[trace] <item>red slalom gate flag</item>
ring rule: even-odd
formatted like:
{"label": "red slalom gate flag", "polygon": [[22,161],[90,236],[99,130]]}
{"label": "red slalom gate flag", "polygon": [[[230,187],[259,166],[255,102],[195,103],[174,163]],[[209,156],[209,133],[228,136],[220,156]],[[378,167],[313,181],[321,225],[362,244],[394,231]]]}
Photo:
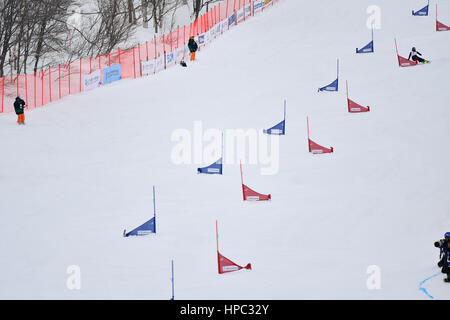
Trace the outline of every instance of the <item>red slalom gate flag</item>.
{"label": "red slalom gate flag", "polygon": [[368,106],[366,107],[362,106],[348,98],[348,81],[346,81],[347,96],[348,108],[348,112],[351,113],[369,112],[370,111],[370,107]]}
{"label": "red slalom gate flag", "polygon": [[243,189],[243,193],[244,201],[264,201],[272,199],[270,194],[267,195],[261,194],[253,190],[247,186],[243,184],[242,185]]}
{"label": "red slalom gate flag", "polygon": [[251,270],[251,264],[249,263],[244,267],[241,266],[237,264],[225,257],[219,252],[218,235],[218,223],[216,219],[216,241],[217,245],[218,265],[218,273],[220,274],[237,271],[243,269]]}
{"label": "red slalom gate flag", "polygon": [[247,186],[243,183],[243,178],[242,163],[240,163],[241,177],[241,181],[243,192],[243,200],[246,201],[264,201],[271,200],[271,194],[265,195],[266,194],[261,194],[253,190]]}
{"label": "red slalom gate flag", "polygon": [[308,142],[308,149],[310,153],[316,154],[333,153],[334,151],[333,147],[327,148],[320,145],[311,140],[309,136],[309,117],[307,117],[307,122]]}
{"label": "red slalom gate flag", "polygon": [[324,147],[316,143],[310,139],[308,137],[309,148],[309,152],[314,154],[333,153],[333,147],[329,148]]}
{"label": "red slalom gate flag", "polygon": [[436,30],[437,32],[442,31],[449,31],[450,29],[450,27],[438,21],[438,17],[437,12],[438,12],[437,3],[436,5]]}
{"label": "red slalom gate flag", "polygon": [[449,31],[450,29],[450,27],[436,20],[436,31]]}
{"label": "red slalom gate flag", "polygon": [[398,54],[399,67],[408,67],[417,65],[419,63],[416,61],[412,61],[403,57],[402,57],[399,55]]}
{"label": "red slalom gate flag", "polygon": [[412,61],[403,57],[399,55],[398,50],[396,38],[395,40],[394,38],[395,42],[396,51],[398,59],[399,67],[406,67],[415,66],[419,63],[416,61]]}
{"label": "red slalom gate flag", "polygon": [[221,255],[219,251],[217,251],[218,257],[218,270],[219,274],[221,274],[236,271],[243,269],[251,270],[251,264],[249,263],[244,267],[238,265],[232,261],[222,255]]}

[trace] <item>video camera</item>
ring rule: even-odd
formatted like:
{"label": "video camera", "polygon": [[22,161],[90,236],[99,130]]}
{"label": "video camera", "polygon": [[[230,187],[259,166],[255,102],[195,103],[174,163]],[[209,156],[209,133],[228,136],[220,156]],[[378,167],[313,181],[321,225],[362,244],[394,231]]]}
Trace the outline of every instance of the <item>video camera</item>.
{"label": "video camera", "polygon": [[445,239],[439,239],[441,240],[435,242],[434,245],[435,247],[440,249],[440,260],[438,263],[438,267],[442,267],[445,265],[448,258],[448,253],[449,247],[450,237],[446,236],[449,234],[447,232],[445,235]]}
{"label": "video camera", "polygon": [[434,242],[434,246],[438,248],[443,249],[448,246],[445,245],[449,242],[447,241],[449,240],[441,239],[438,241]]}

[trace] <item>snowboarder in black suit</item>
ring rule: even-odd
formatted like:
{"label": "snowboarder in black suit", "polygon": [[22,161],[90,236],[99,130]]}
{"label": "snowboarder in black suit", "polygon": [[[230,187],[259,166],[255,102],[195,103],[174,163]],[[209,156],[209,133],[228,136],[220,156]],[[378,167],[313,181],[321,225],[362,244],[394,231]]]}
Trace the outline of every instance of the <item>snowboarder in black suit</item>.
{"label": "snowboarder in black suit", "polygon": [[421,53],[417,51],[415,47],[413,47],[409,55],[408,60],[411,60],[412,57],[412,60],[421,63],[428,63],[430,62],[418,56],[422,56],[422,54]]}

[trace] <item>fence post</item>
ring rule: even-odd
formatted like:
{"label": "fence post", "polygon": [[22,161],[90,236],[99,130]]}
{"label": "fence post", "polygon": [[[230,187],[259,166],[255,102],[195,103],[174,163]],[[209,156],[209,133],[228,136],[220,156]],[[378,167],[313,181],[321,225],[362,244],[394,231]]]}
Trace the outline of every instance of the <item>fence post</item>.
{"label": "fence post", "polygon": [[149,59],[148,46],[148,41],[146,41],[146,61],[150,60]]}
{"label": "fence post", "polygon": [[36,87],[36,70],[34,73],[34,107],[37,108],[37,102]]}
{"label": "fence post", "polygon": [[156,35],[154,35],[154,51],[155,55],[154,58],[157,59],[157,48],[156,39]]}
{"label": "fence post", "polygon": [[52,102],[52,98],[51,83],[51,69],[50,65],[48,69],[49,71],[49,101]]}
{"label": "fence post", "polygon": [[19,96],[19,75],[17,72],[16,77],[16,97]]}
{"label": "fence post", "polygon": [[141,60],[141,48],[140,50],[141,46],[139,42],[138,47],[138,53],[139,69],[140,69],[139,74],[141,78],[142,76]]}
{"label": "fence post", "polygon": [[71,61],[69,61],[69,78],[68,76],[69,80],[69,96],[71,93]]}
{"label": "fence post", "polygon": [[27,73],[25,73],[25,92],[26,98],[25,96],[26,101],[25,99],[27,106],[28,104],[28,86]]}
{"label": "fence post", "polygon": [[2,95],[1,100],[2,98],[1,105],[1,113],[3,113],[4,109],[4,90],[5,76],[3,76],[2,79]]}
{"label": "fence post", "polygon": [[59,65],[58,70],[59,87],[59,99],[61,99],[61,65]]}
{"label": "fence post", "polygon": [[166,53],[165,40],[166,42],[165,36],[163,33],[163,47],[164,57]]}
{"label": "fence post", "polygon": [[133,64],[134,78],[136,78],[136,72],[135,68],[136,70],[135,57],[135,47],[132,48],[133,56]]}
{"label": "fence post", "polygon": [[179,24],[177,27],[177,45],[176,47],[178,50],[179,46]]}
{"label": "fence post", "polygon": [[44,78],[45,70],[42,70],[41,73],[42,74],[41,81],[41,107],[44,106]]}
{"label": "fence post", "polygon": [[227,0],[226,4],[226,8],[225,17],[227,20],[227,27],[228,25],[227,29],[229,30],[229,23],[228,18],[229,18],[228,14],[228,10],[229,0]]}
{"label": "fence post", "polygon": [[82,58],[80,58],[80,74],[79,81],[80,79],[79,86],[80,92],[82,92]]}
{"label": "fence post", "polygon": [[165,40],[165,36],[163,33],[163,44],[164,60],[164,69],[166,69],[166,55]]}

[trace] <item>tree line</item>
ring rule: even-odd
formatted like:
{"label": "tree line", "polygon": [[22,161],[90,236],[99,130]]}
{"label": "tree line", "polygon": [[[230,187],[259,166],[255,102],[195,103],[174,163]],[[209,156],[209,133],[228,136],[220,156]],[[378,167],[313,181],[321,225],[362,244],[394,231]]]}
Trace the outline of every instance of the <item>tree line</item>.
{"label": "tree line", "polygon": [[124,49],[134,46],[133,39],[139,26],[145,29],[154,28],[148,32],[157,34],[176,29],[174,17],[177,10],[184,5],[188,7],[191,21],[197,19],[203,10],[208,10],[212,4],[225,0],[0,0],[0,77],[9,74],[16,74],[37,72],[51,65],[65,64],[83,57],[92,57],[109,53],[120,45]]}

